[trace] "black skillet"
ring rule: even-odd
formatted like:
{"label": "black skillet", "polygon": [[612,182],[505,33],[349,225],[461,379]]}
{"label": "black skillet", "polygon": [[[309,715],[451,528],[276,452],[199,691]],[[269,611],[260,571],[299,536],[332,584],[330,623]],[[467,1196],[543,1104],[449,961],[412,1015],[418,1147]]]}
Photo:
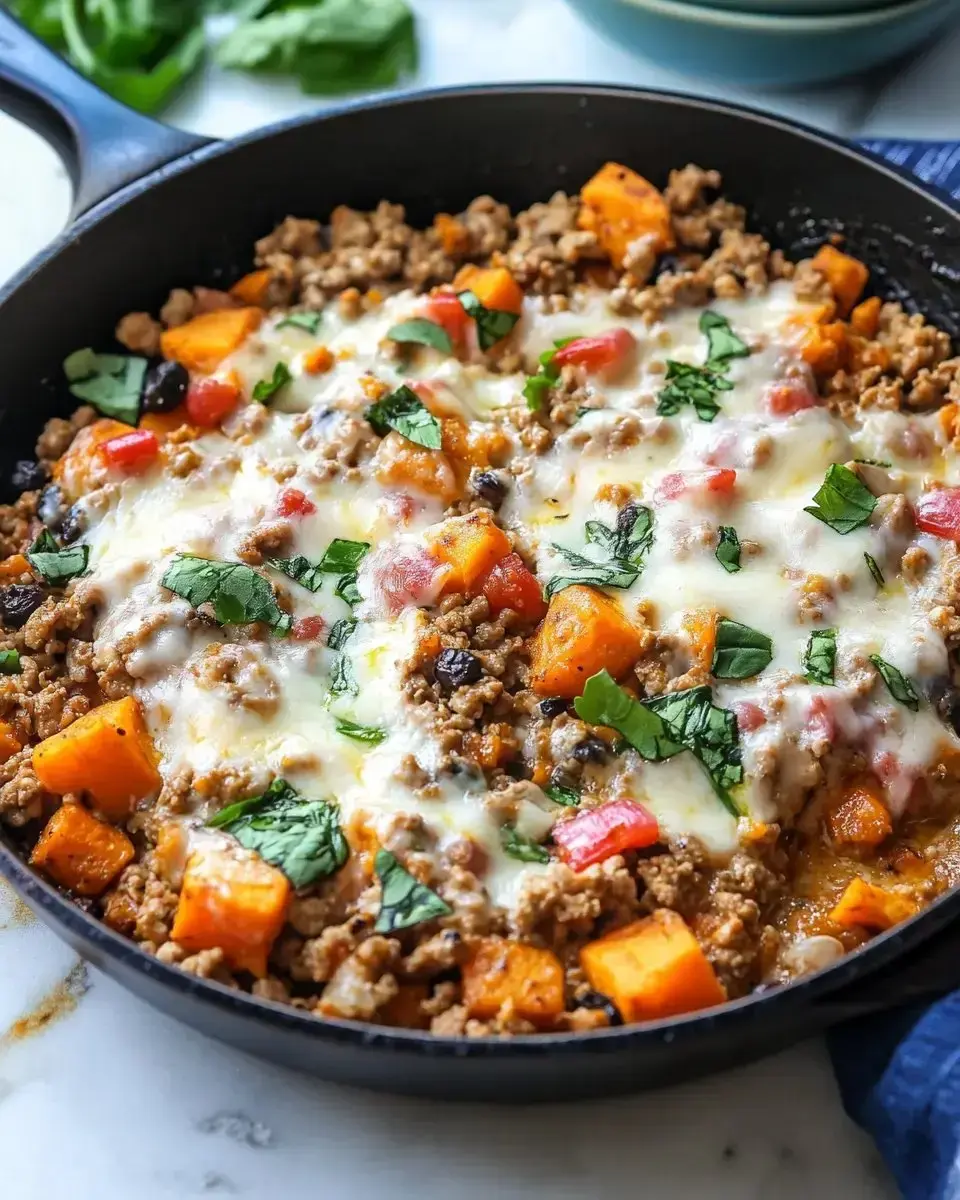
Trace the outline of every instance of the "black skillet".
{"label": "black skillet", "polygon": [[[574,190],[606,159],[623,160],[657,181],[689,160],[722,170],[728,194],[749,206],[755,227],[798,254],[843,227],[851,249],[870,261],[877,291],[904,299],[956,334],[960,331],[960,220],[956,207],[899,171],[823,134],[753,112],[692,98],[611,87],[552,85],[465,88],[358,103],[327,116],[296,119],[223,145],[167,129],[113,103],[36,42],[0,9],[0,104],[44,132],[62,151],[77,184],[74,223],[0,294],[1,415],[0,477],[6,478],[15,459],[28,456],[45,419],[72,407],[58,378],[62,358],[81,345],[109,346],[116,317],[131,309],[157,310],[172,286],[231,281],[249,267],[253,242],[287,214],[325,216],[338,202],[369,209],[383,196],[405,204],[413,221],[426,223],[436,211],[459,211],[478,193],[490,192],[518,210],[561,189]],[[943,993],[960,983],[960,937],[947,929],[960,914],[960,890],[943,897],[922,914],[821,973],[701,1015],[583,1035],[545,1035],[510,1041],[453,1039],[310,1017],[189,976],[152,958],[95,920],[26,868],[7,837],[0,842],[0,869],[31,908],[85,958],[158,1008],[217,1038],[269,1059],[330,1079],[411,1094],[506,1101],[552,1100],[649,1088],[748,1061],[837,1021]]]}

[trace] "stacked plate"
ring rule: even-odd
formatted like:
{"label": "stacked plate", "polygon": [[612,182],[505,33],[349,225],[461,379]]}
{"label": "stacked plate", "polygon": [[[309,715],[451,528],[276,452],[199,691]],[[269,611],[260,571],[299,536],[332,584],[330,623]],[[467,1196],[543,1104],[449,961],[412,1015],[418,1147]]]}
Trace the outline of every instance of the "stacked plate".
{"label": "stacked plate", "polygon": [[960,0],[567,0],[586,20],[621,46],[628,46],[663,65],[695,75],[753,87],[792,86],[829,80],[853,74],[909,52],[953,19],[960,19]]}

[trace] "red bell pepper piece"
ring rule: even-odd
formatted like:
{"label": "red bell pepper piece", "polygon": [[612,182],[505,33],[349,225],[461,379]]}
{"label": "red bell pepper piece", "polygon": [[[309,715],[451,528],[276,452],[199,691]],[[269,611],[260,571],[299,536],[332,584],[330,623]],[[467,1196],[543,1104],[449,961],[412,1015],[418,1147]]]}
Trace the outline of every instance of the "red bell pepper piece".
{"label": "red bell pepper piece", "polygon": [[110,439],[100,445],[99,450],[109,466],[117,468],[129,473],[135,473],[145,469],[154,462],[159,452],[160,443],[155,433],[149,430],[137,429]]}
{"label": "red bell pepper piece", "polygon": [[428,297],[423,307],[423,316],[441,326],[447,333],[455,347],[462,347],[471,320],[454,291],[439,290]]}
{"label": "red bell pepper piece", "polygon": [[561,857],[573,870],[580,871],[593,864],[627,850],[644,848],[659,841],[659,829],[657,820],[642,804],[626,799],[610,801],[596,808],[583,811],[573,818],[556,824],[551,834]]}
{"label": "red bell pepper piece", "polygon": [[317,511],[317,507],[306,495],[303,491],[295,488],[287,488],[280,492],[277,501],[277,511],[280,516],[287,517],[294,516],[305,517],[313,514]]}
{"label": "red bell pepper piece", "polygon": [[927,492],[919,498],[914,511],[916,527],[924,531],[946,539],[960,541],[960,488],[944,487]]}
{"label": "red bell pepper piece", "polygon": [[557,349],[552,358],[553,365],[559,369],[568,364],[582,365],[589,374],[603,373],[609,376],[618,372],[623,366],[636,345],[636,338],[628,329],[620,327],[597,336],[577,338]]}
{"label": "red bell pepper piece", "polygon": [[211,378],[203,378],[191,382],[188,388],[185,402],[190,421],[194,424],[203,428],[215,428],[236,406],[240,397],[240,390],[233,381]]}
{"label": "red bell pepper piece", "polygon": [[534,574],[528,569],[519,555],[513,552],[500,560],[490,569],[482,584],[481,589],[495,615],[508,607],[532,621],[540,621],[546,613],[547,605],[543,597],[542,589]]}
{"label": "red bell pepper piece", "polygon": [[737,471],[731,468],[721,468],[697,472],[676,472],[663,476],[656,490],[655,499],[660,502],[676,499],[687,491],[701,489],[708,494],[721,497],[729,497],[733,492],[736,482]]}

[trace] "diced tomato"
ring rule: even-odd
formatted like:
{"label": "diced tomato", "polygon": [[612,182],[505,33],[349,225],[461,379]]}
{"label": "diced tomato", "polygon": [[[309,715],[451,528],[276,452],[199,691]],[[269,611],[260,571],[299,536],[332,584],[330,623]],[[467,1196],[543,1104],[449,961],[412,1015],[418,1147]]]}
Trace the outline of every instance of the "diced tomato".
{"label": "diced tomato", "polygon": [[561,858],[577,872],[593,864],[627,850],[640,849],[659,841],[659,827],[656,819],[643,805],[622,798],[582,812],[572,819],[555,824],[552,834]]}
{"label": "diced tomato", "polygon": [[434,603],[440,594],[444,580],[451,569],[425,551],[416,548],[390,552],[371,564],[372,574],[376,591],[390,615],[395,615],[408,606],[424,606]]}
{"label": "diced tomato", "polygon": [[559,368],[569,364],[582,365],[589,374],[602,373],[609,378],[622,370],[636,345],[636,338],[628,329],[620,327],[594,337],[577,338],[558,348],[553,356],[553,364]]}
{"label": "diced tomato", "polygon": [[316,512],[318,508],[306,495],[303,491],[295,488],[287,488],[280,492],[277,503],[277,511],[280,516],[287,517],[294,516],[305,517]]}
{"label": "diced tomato", "polygon": [[960,541],[960,488],[943,487],[927,492],[919,498],[914,510],[915,522],[918,528],[924,531],[946,539]]}
{"label": "diced tomato", "polygon": [[753,702],[743,700],[734,702],[731,706],[736,716],[738,728],[741,732],[751,732],[763,726],[767,720],[766,716],[762,709]]}
{"label": "diced tomato", "polygon": [[836,721],[830,701],[822,695],[815,695],[811,701],[807,714],[805,729],[811,739],[832,742],[836,735]]}
{"label": "diced tomato", "polygon": [[548,610],[540,584],[518,554],[512,553],[499,560],[491,569],[482,582],[481,589],[495,615],[506,608],[512,609],[532,621],[540,621]]}
{"label": "diced tomato", "polygon": [[297,619],[293,624],[291,632],[294,639],[300,641],[311,641],[319,639],[325,628],[325,622],[321,616],[313,615]]}
{"label": "diced tomato", "polygon": [[426,299],[423,309],[423,316],[441,326],[448,334],[455,347],[462,346],[471,320],[454,291],[438,290]]}
{"label": "diced tomato", "polygon": [[766,407],[773,416],[785,417],[815,406],[818,402],[816,395],[805,385],[801,383],[784,383],[775,386],[768,390],[766,397]]}
{"label": "diced tomato", "polygon": [[699,472],[695,471],[670,473],[662,478],[655,492],[655,499],[659,502],[672,500],[689,491],[701,490],[707,494],[720,497],[729,497],[733,492],[735,486],[737,474],[736,470],[728,468],[720,468]]}
{"label": "diced tomato", "polygon": [[138,429],[104,441],[98,449],[108,465],[132,474],[145,469],[155,461],[159,451],[160,443],[155,433],[149,430]]}
{"label": "diced tomato", "polygon": [[185,404],[191,423],[204,428],[214,428],[236,407],[240,397],[239,387],[233,381],[211,378],[203,378],[191,382],[187,392]]}

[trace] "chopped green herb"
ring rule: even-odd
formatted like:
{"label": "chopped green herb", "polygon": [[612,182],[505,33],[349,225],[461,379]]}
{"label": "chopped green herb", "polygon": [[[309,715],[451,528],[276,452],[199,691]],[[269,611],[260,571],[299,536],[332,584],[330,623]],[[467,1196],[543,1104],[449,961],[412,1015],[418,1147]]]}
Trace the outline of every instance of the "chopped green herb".
{"label": "chopped green herb", "polygon": [[343,574],[357,569],[370,547],[370,543],[338,538],[334,538],[326,549],[318,565],[318,569],[325,573],[336,574]]}
{"label": "chopped green herb", "polygon": [[715,557],[728,573],[735,573],[741,570],[741,544],[735,528],[728,526],[719,526],[719,534]]}
{"label": "chopped green herb", "polygon": [[684,747],[671,737],[662,719],[645,704],[635,700],[616,683],[605,669],[587,680],[582,695],[574,700],[574,706],[578,716],[590,724],[606,726],[617,730],[634,749],[647,761],[662,761],[682,751]]}
{"label": "chopped green herb", "polygon": [[286,780],[276,779],[262,795],[239,801],[224,808],[207,823],[212,827],[223,829],[237,839],[245,848],[255,851],[267,862],[283,871],[295,888],[306,887],[320,879],[333,875],[345,864],[349,856],[349,846],[339,822],[339,809],[328,801],[304,799]]}
{"label": "chopped green herb", "polygon": [[278,330],[287,327],[296,328],[316,336],[322,322],[322,313],[315,311],[291,312],[275,325]]}
{"label": "chopped green herb", "polygon": [[666,386],[659,392],[656,412],[660,415],[671,416],[677,414],[684,405],[692,406],[701,421],[711,422],[721,410],[716,398],[718,391],[730,391],[734,386],[732,382],[710,366],[702,367],[667,359]]}
{"label": "chopped green herb", "polygon": [[221,624],[242,624],[263,621],[279,633],[288,633],[292,623],[291,616],[280,609],[268,580],[245,564],[215,561],[190,554],[178,554],[172,561],[161,580],[162,585],[185,599],[195,608],[207,603],[212,604],[216,621]]}
{"label": "chopped green herb", "polygon": [[388,735],[388,731],[381,727],[363,725],[345,718],[336,718],[335,725],[337,732],[354,740],[368,744],[377,745],[384,741]]}
{"label": "chopped green herb", "polygon": [[63,368],[70,385],[69,389],[72,395],[91,404],[104,415],[132,426],[137,424],[140,412],[141,394],[148,363],[146,358],[120,355],[97,355],[90,347],[73,352],[64,360]]}
{"label": "chopped green herb", "polygon": [[312,592],[318,592],[322,585],[324,574],[319,565],[313,563],[303,555],[297,555],[289,559],[267,558],[267,564],[295,581]]}
{"label": "chopped green herb", "polygon": [[708,343],[707,358],[707,365],[717,370],[726,370],[732,358],[749,356],[751,352],[747,344],[732,331],[729,320],[712,310],[705,310],[701,315],[699,322],[699,329],[707,338]]}
{"label": "chopped green herb", "polygon": [[53,586],[62,586],[70,580],[84,573],[87,568],[89,556],[89,547],[83,543],[60,549],[58,542],[45,527],[25,554],[31,565],[46,582]]}
{"label": "chopped green herb", "polygon": [[350,659],[344,651],[344,648],[356,629],[358,622],[355,618],[342,618],[333,625],[327,640],[328,647],[338,653],[331,672],[330,691],[332,695],[357,695],[359,690]]}
{"label": "chopped green herb", "polygon": [[342,618],[333,625],[327,640],[328,647],[335,650],[342,650],[353,634],[359,622],[354,618]]}
{"label": "chopped green herb", "polygon": [[336,586],[335,593],[352,605],[360,602],[361,597],[356,587],[357,568],[369,549],[369,543],[337,538],[330,543],[319,562],[313,563],[301,554],[289,559],[268,558],[268,564],[315,593],[321,589],[324,575],[337,575],[341,577]]}
{"label": "chopped green herb", "polygon": [[865,458],[856,458],[853,462],[863,465],[868,465],[883,468],[892,468],[892,463],[888,461]]}
{"label": "chopped green herb", "polygon": [[834,463],[827,470],[824,482],[813,498],[814,504],[803,509],[842,535],[846,534],[868,522],[876,506],[876,499],[860,480],[856,474],[843,465]]}
{"label": "chopped green herb", "polygon": [[875,559],[868,553],[864,552],[864,559],[870,573],[878,587],[882,588],[885,584],[885,580],[881,570]]}
{"label": "chopped green herb", "polygon": [[19,673],[21,669],[19,652],[15,649],[7,649],[0,651],[0,674],[10,675]]}
{"label": "chopped green herb", "polygon": [[399,343],[411,343],[425,345],[445,354],[451,354],[453,348],[449,334],[441,325],[424,318],[415,318],[392,326],[386,333],[386,337]]}
{"label": "chopped green herb", "polygon": [[381,906],[374,927],[377,933],[389,933],[408,928],[438,917],[450,915],[452,910],[434,891],[419,882],[402,866],[394,855],[381,848],[376,854],[374,868],[382,888]]}
{"label": "chopped green herb", "polygon": [[524,862],[533,863],[547,863],[551,859],[547,850],[532,839],[519,833],[514,825],[506,824],[500,828],[500,837],[501,845],[507,855]]}
{"label": "chopped green herb", "polygon": [[560,370],[554,362],[556,351],[577,338],[571,337],[555,339],[554,348],[541,353],[539,357],[539,369],[536,375],[527,377],[522,392],[530,411],[537,411],[541,408],[549,390],[560,376]]}
{"label": "chopped green herb", "polygon": [[352,608],[362,602],[362,596],[357,586],[358,574],[355,570],[340,577],[335,588],[335,594],[346,602]]}
{"label": "chopped green herb", "polygon": [[559,785],[549,785],[543,788],[544,793],[554,802],[566,807],[574,807],[579,805],[581,796],[579,791],[575,789]]}
{"label": "chopped green herb", "polygon": [[802,665],[809,681],[823,685],[834,685],[835,679],[836,643],[837,631],[833,627],[814,631],[810,636],[802,658]]}
{"label": "chopped green herb", "polygon": [[772,640],[766,635],[746,625],[722,617],[717,623],[715,649],[711,671],[716,679],[743,679],[755,676],[768,666],[773,656]]}
{"label": "chopped green herb", "polygon": [[642,570],[642,559],[653,543],[652,514],[648,507],[637,505],[627,505],[618,516],[616,529],[611,529],[598,520],[588,521],[585,526],[586,543],[599,546],[607,556],[605,560],[598,561],[554,543],[552,547],[564,558],[573,570],[551,577],[543,592],[547,599],[568,587],[577,584],[625,589],[634,585]]}
{"label": "chopped green herb", "polygon": [[390,428],[414,443],[430,449],[440,449],[442,444],[440,423],[436,417],[427,409],[414,391],[406,385],[401,386],[366,409],[365,417],[377,433],[384,436]]}
{"label": "chopped green herb", "polygon": [[919,697],[910,680],[905,677],[901,671],[878,655],[875,654],[868,656],[883,680],[892,697],[912,711],[916,712],[919,708]]}
{"label": "chopped green herb", "polygon": [[519,314],[485,307],[472,291],[468,290],[458,293],[458,297],[464,309],[475,321],[480,350],[486,351],[510,333],[519,319]]}
{"label": "chopped green herb", "polygon": [[253,400],[268,405],[277,395],[293,378],[285,362],[276,362],[272,376],[268,379],[262,379],[255,384],[252,393]]}

